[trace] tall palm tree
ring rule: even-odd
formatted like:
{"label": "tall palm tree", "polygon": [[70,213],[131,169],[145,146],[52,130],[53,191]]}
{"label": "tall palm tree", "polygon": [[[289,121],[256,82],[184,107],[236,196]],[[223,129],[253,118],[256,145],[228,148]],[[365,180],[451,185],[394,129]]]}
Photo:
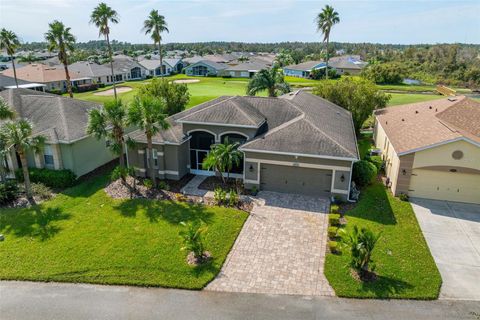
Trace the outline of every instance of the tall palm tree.
{"label": "tall palm tree", "polygon": [[125,129],[128,125],[128,120],[127,116],[128,114],[126,105],[123,104],[121,100],[113,100],[104,103],[104,107],[100,109],[91,109],[89,113],[89,118],[87,128],[87,133],[93,135],[98,139],[105,138],[109,147],[110,151],[114,154],[119,156],[119,162],[122,169],[125,167],[124,154],[124,149],[125,141],[124,137],[125,133]]}
{"label": "tall palm tree", "polygon": [[47,33],[45,33],[45,39],[48,44],[48,50],[51,51],[58,50],[58,56],[59,60],[64,66],[66,78],[67,86],[67,90],[71,98],[73,98],[72,86],[70,81],[70,77],[68,69],[68,59],[67,50],[72,53],[74,50],[74,45],[76,40],[74,36],[70,33],[71,28],[66,26],[61,22],[56,20],[49,24],[49,29]]}
{"label": "tall palm tree", "polygon": [[269,97],[276,97],[278,93],[284,94],[290,92],[290,88],[289,84],[284,81],[284,76],[282,70],[280,70],[278,66],[274,65],[270,70],[266,69],[262,69],[256,74],[250,80],[247,87],[247,94],[253,96],[262,91],[267,90]]}
{"label": "tall palm tree", "polygon": [[157,185],[156,178],[156,171],[154,167],[153,146],[152,137],[161,130],[169,128],[169,124],[166,119],[167,115],[165,113],[165,104],[163,100],[147,95],[137,95],[134,99],[129,107],[128,114],[130,124],[138,127],[144,131],[147,139],[149,171],[149,175],[155,187]]}
{"label": "tall palm tree", "polygon": [[161,39],[162,41],[161,32],[169,32],[166,21],[164,16],[159,14],[158,10],[152,10],[148,18],[144,22],[144,27],[141,29],[147,34],[151,33],[151,37],[154,42],[154,45],[158,43],[159,54],[160,62],[160,70],[161,76],[164,74],[163,69],[163,59],[161,49]]}
{"label": "tall palm tree", "polygon": [[0,130],[0,135],[4,141],[7,151],[13,149],[19,156],[22,168],[24,179],[26,195],[30,203],[34,203],[31,187],[27,159],[27,152],[32,151],[35,153],[40,153],[43,149],[44,144],[46,140],[44,136],[33,136],[33,129],[31,123],[24,119],[18,119],[20,120],[10,121],[3,124]]}
{"label": "tall palm tree", "polygon": [[234,165],[239,165],[243,155],[238,149],[239,143],[229,143],[228,139],[222,144],[216,144],[211,147],[211,150],[207,156],[203,161],[202,166],[208,170],[213,169],[217,171],[220,175],[223,182],[226,182],[222,172],[227,172],[227,179],[229,179],[229,175]]}
{"label": "tall palm tree", "polygon": [[116,11],[114,10],[105,3],[101,2],[97,7],[95,7],[91,15],[90,23],[95,24],[96,27],[99,28],[99,36],[104,35],[106,40],[108,48],[111,72],[111,75],[113,83],[114,95],[116,101],[117,99],[116,82],[115,80],[113,66],[113,55],[109,37],[110,31],[109,22],[116,25],[119,21],[119,17]]}
{"label": "tall palm tree", "polygon": [[326,45],[326,70],[325,75],[328,80],[328,68],[329,52],[328,54],[329,45],[330,33],[333,26],[334,25],[340,22],[339,14],[334,9],[332,6],[326,5],[318,15],[316,18],[317,28],[317,32],[319,31],[324,35],[323,41]]}
{"label": "tall palm tree", "polygon": [[16,49],[20,46],[20,42],[16,34],[12,31],[7,30],[3,27],[0,32],[0,50],[6,50],[7,54],[10,56],[14,73],[14,76],[17,89],[18,87],[18,82],[16,72],[15,64],[14,60],[14,56]]}

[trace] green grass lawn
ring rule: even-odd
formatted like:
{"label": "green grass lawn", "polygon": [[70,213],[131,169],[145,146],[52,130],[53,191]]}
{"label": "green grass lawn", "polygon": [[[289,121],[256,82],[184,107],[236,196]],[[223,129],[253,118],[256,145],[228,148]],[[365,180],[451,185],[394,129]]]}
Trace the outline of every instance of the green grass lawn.
{"label": "green grass lawn", "polygon": [[[23,209],[2,209],[0,215],[0,233],[5,235],[5,240],[0,243],[0,280],[18,280],[51,281],[174,287],[179,288],[200,289],[216,276],[247,217],[245,212],[228,208],[196,206],[171,201],[131,200],[115,200],[106,195],[103,189],[108,180],[104,175],[79,184],[53,199],[33,208]],[[183,227],[179,222],[201,219],[209,226],[205,238],[206,250],[210,251],[214,258],[209,264],[196,268],[187,265],[185,260],[187,252],[181,250],[182,244],[178,233]]]}
{"label": "green grass lawn", "polygon": [[391,106],[421,102],[435,100],[445,98],[445,96],[430,94],[420,94],[394,93],[388,93],[392,96],[387,106]]}

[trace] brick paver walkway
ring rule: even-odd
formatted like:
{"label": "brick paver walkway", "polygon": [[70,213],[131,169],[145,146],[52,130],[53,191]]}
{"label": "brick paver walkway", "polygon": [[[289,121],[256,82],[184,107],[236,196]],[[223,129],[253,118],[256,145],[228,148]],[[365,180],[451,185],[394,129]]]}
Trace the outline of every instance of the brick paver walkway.
{"label": "brick paver walkway", "polygon": [[327,235],[328,219],[327,215],[328,199],[268,192],[259,192],[260,204],[255,207],[239,235],[221,271],[215,280],[207,286],[206,290],[221,291],[278,294],[321,295],[335,295],[323,273]]}

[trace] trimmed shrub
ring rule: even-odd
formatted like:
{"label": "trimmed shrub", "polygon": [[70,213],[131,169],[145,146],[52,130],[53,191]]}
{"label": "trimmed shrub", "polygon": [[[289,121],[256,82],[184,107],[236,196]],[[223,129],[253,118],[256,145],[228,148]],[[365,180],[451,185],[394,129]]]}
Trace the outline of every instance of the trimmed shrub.
{"label": "trimmed shrub", "polygon": [[377,170],[376,166],[372,163],[368,161],[364,160],[359,161],[354,163],[352,176],[354,181],[358,186],[363,187],[370,184],[374,181],[377,174]]}
{"label": "trimmed shrub", "polygon": [[338,214],[339,212],[339,206],[335,204],[332,204],[330,207],[330,213],[334,214]]}
{"label": "trimmed shrub", "polygon": [[164,182],[163,180],[158,182],[158,189],[169,191],[170,189],[170,188],[169,184],[165,181]]}
{"label": "trimmed shrub", "polygon": [[409,200],[409,196],[406,194],[402,193],[399,195],[399,199],[402,201],[408,202]]}
{"label": "trimmed shrub", "polygon": [[331,227],[328,227],[328,237],[332,239],[336,238],[336,237],[338,233],[338,228],[333,226],[329,226]]}
{"label": "trimmed shrub", "polygon": [[229,192],[228,197],[228,202],[229,206],[234,207],[236,207],[239,203],[239,198],[238,194],[235,190],[231,189]]}
{"label": "trimmed shrub", "polygon": [[339,252],[339,248],[338,243],[339,242],[335,241],[332,240],[328,242],[329,249],[331,253],[335,253]]}
{"label": "trimmed shrub", "polygon": [[380,171],[383,165],[383,161],[381,157],[382,156],[370,156],[368,160],[372,163],[374,164],[377,169],[377,172]]}
{"label": "trimmed shrub", "polygon": [[152,190],[153,185],[153,181],[150,179],[145,179],[144,181],[143,179],[143,184],[146,188],[150,190],[151,188]]}
{"label": "trimmed shrub", "polygon": [[329,214],[329,225],[332,226],[338,226],[340,222],[340,215],[338,214]]}
{"label": "trimmed shrub", "polygon": [[19,189],[16,182],[14,181],[8,181],[0,183],[0,205],[5,205],[10,203],[14,201],[18,198],[19,193]]}
{"label": "trimmed shrub", "polygon": [[[72,171],[67,169],[61,170],[54,170],[43,168],[42,169],[36,168],[29,168],[30,179],[32,183],[41,183],[51,188],[56,189],[62,189],[67,188],[73,186],[76,181],[76,175]],[[15,172],[16,179],[20,182],[23,182],[23,173],[22,169],[17,169]]]}

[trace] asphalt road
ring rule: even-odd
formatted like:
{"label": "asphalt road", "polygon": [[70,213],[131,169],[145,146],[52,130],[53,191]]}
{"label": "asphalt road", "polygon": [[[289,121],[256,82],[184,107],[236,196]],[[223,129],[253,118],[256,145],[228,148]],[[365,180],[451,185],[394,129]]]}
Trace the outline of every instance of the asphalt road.
{"label": "asphalt road", "polygon": [[480,319],[480,301],[462,301],[446,300],[434,301],[380,300],[365,300],[277,295],[242,294],[202,291],[202,292],[170,289],[74,284],[40,283],[5,281],[0,283],[0,319],[14,320],[19,319],[51,320],[60,319],[139,319],[189,319],[273,319],[277,320],[288,319],[470,319]]}

